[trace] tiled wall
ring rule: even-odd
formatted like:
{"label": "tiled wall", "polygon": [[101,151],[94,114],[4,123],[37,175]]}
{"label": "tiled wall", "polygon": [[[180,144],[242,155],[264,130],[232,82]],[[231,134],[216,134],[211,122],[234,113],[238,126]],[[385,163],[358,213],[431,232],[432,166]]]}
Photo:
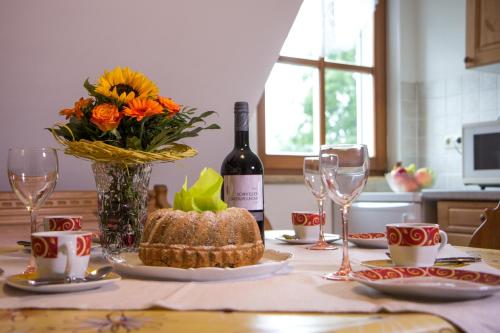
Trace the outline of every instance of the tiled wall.
{"label": "tiled wall", "polygon": [[471,71],[462,75],[444,80],[414,83],[406,82],[401,82],[401,122],[400,135],[402,142],[401,158],[406,165],[415,161],[418,167],[425,166],[432,168],[437,174],[435,188],[442,189],[464,189],[462,178],[462,156],[460,151],[445,148],[445,137],[450,136],[461,136],[462,124],[494,120],[500,117],[500,75]]}

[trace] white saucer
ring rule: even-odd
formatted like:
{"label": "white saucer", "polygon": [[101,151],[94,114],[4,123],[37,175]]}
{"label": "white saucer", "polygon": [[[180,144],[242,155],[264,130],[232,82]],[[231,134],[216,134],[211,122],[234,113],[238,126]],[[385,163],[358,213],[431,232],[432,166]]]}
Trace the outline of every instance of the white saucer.
{"label": "white saucer", "polygon": [[226,268],[210,267],[183,269],[179,268],[144,265],[136,253],[125,253],[121,255],[123,262],[117,262],[113,263],[115,270],[121,273],[134,276],[164,280],[187,281],[219,281],[269,275],[276,272],[286,266],[293,255],[287,252],[283,252],[267,249],[259,263],[252,265],[233,268]]}
{"label": "white saucer", "polygon": [[381,268],[354,272],[350,275],[352,279],[373,288],[385,293],[410,299],[417,298],[452,301],[481,298],[488,296],[500,291],[500,276],[492,274],[446,268],[430,267],[401,267],[399,268]]}
{"label": "white saucer", "polygon": [[386,239],[385,233],[359,233],[355,234],[348,234],[348,241],[358,246],[364,248],[379,248],[384,249],[388,248],[387,237]]}
{"label": "white saucer", "polygon": [[[316,243],[319,239],[311,239],[313,240],[307,239],[301,239],[291,238],[291,239],[281,236],[274,239],[291,244],[312,244]],[[335,234],[325,234],[325,241],[329,243],[336,241],[340,239],[340,236]]]}
{"label": "white saucer", "polygon": [[112,272],[102,279],[97,281],[74,283],[66,283],[35,286],[31,285],[26,282],[30,279],[36,278],[36,274],[20,274],[9,276],[6,281],[6,284],[14,288],[39,293],[62,293],[84,291],[98,288],[104,285],[118,281],[122,278],[117,274]]}

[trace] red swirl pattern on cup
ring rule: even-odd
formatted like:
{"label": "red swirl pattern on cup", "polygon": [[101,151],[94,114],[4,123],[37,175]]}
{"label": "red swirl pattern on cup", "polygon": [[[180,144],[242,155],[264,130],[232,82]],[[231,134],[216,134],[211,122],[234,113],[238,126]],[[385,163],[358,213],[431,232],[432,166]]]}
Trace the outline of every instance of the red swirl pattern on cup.
{"label": "red swirl pattern on cup", "polygon": [[57,258],[58,252],[58,237],[45,237],[31,236],[32,248],[32,252],[35,257],[52,258]]}
{"label": "red swirl pattern on cup", "polygon": [[391,226],[387,226],[387,237],[389,245],[410,246],[431,246],[438,245],[440,242],[439,228],[435,226],[404,227],[403,226],[395,227]]}
{"label": "red swirl pattern on cup", "polygon": [[414,267],[412,268],[399,267],[395,268],[383,268],[360,271],[353,273],[356,277],[372,281],[416,277],[439,277],[449,279],[474,282],[495,286],[500,285],[500,276],[492,274],[479,272],[432,267]]}
{"label": "red swirl pattern on cup", "polygon": [[51,231],[74,231],[81,230],[81,218],[79,217],[50,217],[49,219],[48,217],[49,229]]}
{"label": "red swirl pattern on cup", "polygon": [[89,235],[85,235],[79,236],[77,238],[77,248],[76,253],[77,251],[77,256],[85,256],[90,255],[91,248],[92,236],[91,234],[87,234]]}
{"label": "red swirl pattern on cup", "polygon": [[[320,223],[319,214],[317,213],[303,213],[296,212],[292,213],[292,221],[293,225],[314,226],[319,225]],[[323,217],[324,224],[326,223],[325,219],[326,215],[324,212]]]}

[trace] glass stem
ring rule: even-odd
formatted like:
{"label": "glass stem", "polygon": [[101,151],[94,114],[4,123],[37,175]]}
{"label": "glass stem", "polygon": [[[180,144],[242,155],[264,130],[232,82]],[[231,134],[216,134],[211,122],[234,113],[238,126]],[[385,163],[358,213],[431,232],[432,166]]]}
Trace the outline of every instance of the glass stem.
{"label": "glass stem", "polygon": [[36,224],[37,213],[36,209],[35,209],[31,207],[27,209],[30,215],[30,221],[31,233],[33,233],[37,232],[37,222]]}
{"label": "glass stem", "polygon": [[[37,225],[36,220],[37,213],[36,209],[30,207],[29,206],[28,211],[30,215],[30,228],[31,230],[30,235],[30,239],[29,239],[31,242],[31,234],[32,234],[38,231],[37,229]],[[36,264],[35,260],[34,253],[33,251],[30,251],[30,256],[28,265],[25,269],[24,273],[27,274],[32,273],[36,271]]]}
{"label": "glass stem", "polygon": [[348,252],[348,217],[350,206],[351,205],[343,205],[341,209],[342,218],[343,246],[343,255],[342,259],[341,270],[345,273],[343,274],[347,274],[352,271],[352,269],[350,265],[350,262]]}
{"label": "glass stem", "polygon": [[325,224],[324,217],[324,199],[318,199],[318,207],[319,217],[320,229],[319,227],[320,232],[319,237],[319,241],[323,243],[325,241],[324,238],[324,222]]}

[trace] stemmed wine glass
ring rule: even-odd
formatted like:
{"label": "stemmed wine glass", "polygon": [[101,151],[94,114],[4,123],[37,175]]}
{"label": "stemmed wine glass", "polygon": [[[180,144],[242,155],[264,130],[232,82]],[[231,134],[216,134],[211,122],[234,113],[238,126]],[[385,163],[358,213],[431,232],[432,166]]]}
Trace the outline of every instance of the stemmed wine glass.
{"label": "stemmed wine glass", "polygon": [[[58,160],[56,150],[51,148],[10,148],[8,154],[8,164],[7,168],[9,181],[14,192],[17,196],[25,205],[30,215],[30,223],[31,233],[37,232],[36,216],[37,211],[52,192],[56,184],[58,176]],[[32,257],[30,264],[24,272],[30,272],[34,270]]]}
{"label": "stemmed wine glass", "polygon": [[360,195],[367,180],[369,171],[369,160],[368,151],[366,145],[360,144],[339,144],[337,145],[326,145],[322,146],[320,152],[321,174],[322,180],[329,196],[335,203],[341,206],[343,249],[343,256],[341,266],[337,272],[325,275],[325,278],[333,280],[350,280],[349,274],[352,270],[350,263],[348,252],[348,221],[350,206],[352,202]]}
{"label": "stemmed wine glass", "polygon": [[303,164],[303,173],[306,186],[312,193],[316,199],[318,204],[319,220],[319,238],[317,242],[307,249],[314,250],[333,250],[338,248],[327,243],[324,237],[324,203],[327,193],[321,179],[320,166],[320,161],[318,156],[313,157],[305,157]]}

